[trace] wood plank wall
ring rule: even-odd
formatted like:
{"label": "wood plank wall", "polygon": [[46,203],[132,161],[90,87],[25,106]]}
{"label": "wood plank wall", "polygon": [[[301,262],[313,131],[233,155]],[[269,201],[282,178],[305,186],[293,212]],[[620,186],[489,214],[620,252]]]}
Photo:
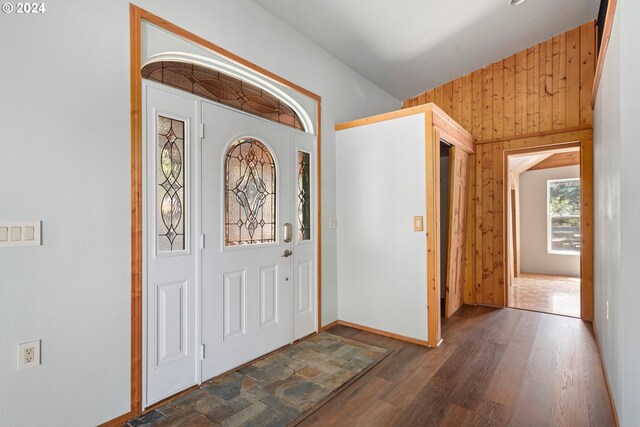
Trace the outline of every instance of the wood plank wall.
{"label": "wood plank wall", "polygon": [[404,101],[403,108],[434,102],[472,134],[477,140],[476,154],[470,159],[469,197],[467,215],[467,234],[464,299],[466,304],[505,306],[505,278],[504,193],[503,170],[505,144],[520,138],[574,132],[592,128],[593,120],[591,98],[595,69],[595,22],[592,21],[509,57]]}

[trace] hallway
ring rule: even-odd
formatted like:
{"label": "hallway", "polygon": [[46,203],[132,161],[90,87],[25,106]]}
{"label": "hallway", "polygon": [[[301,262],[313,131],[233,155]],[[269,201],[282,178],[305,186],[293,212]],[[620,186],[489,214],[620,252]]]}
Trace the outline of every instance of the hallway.
{"label": "hallway", "polygon": [[552,425],[557,426],[614,426],[598,349],[589,324],[577,319],[519,310],[464,306],[453,316],[443,322],[443,342],[437,351],[343,326],[329,328],[330,333],[369,344],[395,350],[390,356],[300,424],[307,426],[397,425],[502,426]]}

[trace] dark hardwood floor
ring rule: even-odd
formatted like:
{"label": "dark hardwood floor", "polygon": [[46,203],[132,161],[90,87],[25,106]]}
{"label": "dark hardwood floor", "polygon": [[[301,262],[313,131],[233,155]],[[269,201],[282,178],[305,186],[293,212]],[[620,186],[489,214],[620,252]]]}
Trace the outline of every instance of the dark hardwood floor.
{"label": "dark hardwood floor", "polygon": [[614,425],[597,347],[589,324],[578,319],[521,310],[465,306],[450,319],[443,321],[443,344],[437,349],[430,349],[343,326],[332,327],[329,332],[348,338],[395,350],[390,356],[301,423],[305,426],[570,426],[609,426]]}

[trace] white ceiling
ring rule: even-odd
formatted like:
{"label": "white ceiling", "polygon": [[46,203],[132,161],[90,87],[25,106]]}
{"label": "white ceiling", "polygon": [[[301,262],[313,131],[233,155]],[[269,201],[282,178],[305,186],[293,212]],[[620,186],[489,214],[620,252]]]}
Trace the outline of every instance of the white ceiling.
{"label": "white ceiling", "polygon": [[400,100],[408,98],[501,59],[595,18],[600,0],[530,0],[517,7],[508,6],[508,0],[252,0],[293,27],[366,78]]}

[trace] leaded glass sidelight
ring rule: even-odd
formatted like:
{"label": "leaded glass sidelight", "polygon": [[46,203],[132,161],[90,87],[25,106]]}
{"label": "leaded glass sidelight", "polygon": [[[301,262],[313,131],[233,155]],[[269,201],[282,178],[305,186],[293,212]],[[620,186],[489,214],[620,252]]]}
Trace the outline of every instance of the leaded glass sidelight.
{"label": "leaded glass sidelight", "polygon": [[156,189],[157,211],[157,252],[172,252],[185,250],[185,194],[184,179],[185,161],[184,154],[185,144],[184,140],[185,122],[162,116],[158,116],[157,127],[157,185]]}
{"label": "leaded glass sidelight", "polygon": [[298,241],[311,240],[311,211],[310,188],[310,154],[302,151],[298,151],[297,159],[298,175],[298,194],[297,198],[298,210]]}
{"label": "leaded glass sidelight", "polygon": [[259,140],[252,138],[241,138],[230,146],[226,154],[225,171],[225,246],[231,246],[275,242],[276,238],[276,166],[272,155],[268,148]]}

